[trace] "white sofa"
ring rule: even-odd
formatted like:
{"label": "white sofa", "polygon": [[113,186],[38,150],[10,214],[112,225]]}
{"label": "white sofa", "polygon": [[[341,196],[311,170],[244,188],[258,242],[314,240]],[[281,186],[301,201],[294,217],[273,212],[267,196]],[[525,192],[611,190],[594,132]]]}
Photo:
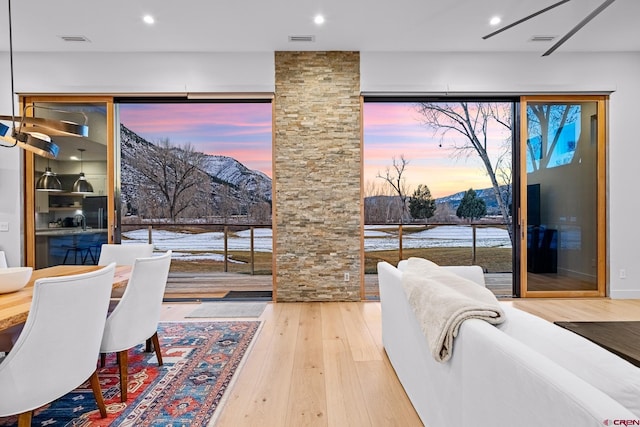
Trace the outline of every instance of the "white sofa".
{"label": "white sofa", "polygon": [[[463,322],[455,339],[451,358],[443,363],[436,361],[430,352],[427,342],[402,286],[402,262],[397,269],[386,261],[377,264],[382,312],[382,336],[385,350],[405,390],[423,423],[428,427],[580,427],[624,424],[627,420],[640,424],[640,369],[585,339],[547,321],[502,303],[505,314],[505,323],[495,326],[481,319],[470,319]],[[484,277],[479,266],[465,267],[443,267],[477,283],[484,287]]]}

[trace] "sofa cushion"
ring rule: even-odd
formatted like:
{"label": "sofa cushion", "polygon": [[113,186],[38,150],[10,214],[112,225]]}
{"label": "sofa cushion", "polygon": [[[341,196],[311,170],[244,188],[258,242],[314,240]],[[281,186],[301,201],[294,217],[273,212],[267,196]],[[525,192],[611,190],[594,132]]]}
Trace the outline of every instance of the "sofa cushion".
{"label": "sofa cushion", "polygon": [[[486,286],[485,282],[484,273],[482,267],[475,265],[449,266],[440,266],[432,262],[432,261],[421,258],[414,258],[419,260],[425,270],[432,268],[438,267],[454,273],[464,278],[472,281],[482,286]],[[397,267],[401,271],[405,270],[409,260],[400,260]]]}
{"label": "sofa cushion", "polygon": [[614,354],[578,335],[543,319],[503,303],[506,320],[497,327],[508,335],[547,357],[593,386],[599,389],[640,417],[640,369]]}
{"label": "sofa cushion", "polygon": [[439,265],[429,260],[423,258],[415,257],[411,257],[407,260],[400,260],[397,267],[400,271],[404,272],[411,261],[413,271],[419,270],[425,273],[431,269],[440,267]]}

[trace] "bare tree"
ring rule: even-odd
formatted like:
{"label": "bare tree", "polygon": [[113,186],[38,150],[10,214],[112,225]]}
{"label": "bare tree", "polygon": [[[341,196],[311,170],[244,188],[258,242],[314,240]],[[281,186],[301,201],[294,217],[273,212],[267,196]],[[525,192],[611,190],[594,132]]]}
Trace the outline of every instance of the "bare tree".
{"label": "bare tree", "polygon": [[399,205],[397,196],[390,186],[380,181],[369,180],[365,184],[365,203],[364,207],[365,223],[368,224],[383,223],[393,221],[402,216],[402,211]]}
{"label": "bare tree", "polygon": [[451,202],[445,202],[436,204],[436,210],[432,222],[449,223],[459,221],[459,219],[456,215],[456,209],[452,206]]}
{"label": "bare tree", "polygon": [[218,192],[217,197],[218,213],[222,219],[227,223],[231,217],[238,212],[238,201],[233,195],[231,191],[230,187],[225,185],[226,186],[222,186]]}
{"label": "bare tree", "polygon": [[202,169],[205,159],[205,154],[195,151],[190,144],[179,147],[175,146],[167,139],[163,139],[154,144],[141,144],[133,154],[132,165],[140,178],[140,182],[137,193],[140,199],[137,204],[150,209],[156,215],[160,214],[174,223],[178,217],[188,213],[194,215],[206,213],[206,204],[210,202],[211,190],[210,178]]}
{"label": "bare tree", "polygon": [[[511,225],[510,208],[501,189],[502,183],[498,182],[496,171],[497,165],[493,165],[488,150],[489,133],[495,124],[500,128],[512,130],[512,117],[511,104],[503,103],[489,103],[485,102],[469,103],[465,102],[437,103],[426,102],[417,104],[416,108],[421,115],[422,123],[432,129],[435,135],[440,137],[440,146],[442,146],[442,141],[451,134],[462,138],[456,138],[452,148],[458,156],[477,154],[481,160],[491,181],[494,194],[510,236],[513,242],[513,231]],[[511,153],[511,142],[510,137],[503,145],[504,153]],[[501,166],[503,173],[507,165],[503,154]],[[462,140],[461,144],[456,141]]]}
{"label": "bare tree", "polygon": [[403,222],[410,217],[407,206],[408,195],[408,191],[406,183],[406,179],[403,175],[409,162],[402,153],[399,160],[394,157],[392,159],[392,167],[387,167],[384,175],[377,173],[377,178],[382,178],[393,190],[398,197],[400,206],[399,222]]}
{"label": "bare tree", "polygon": [[270,224],[272,207],[271,204],[265,201],[259,201],[252,203],[249,207],[249,217],[252,222],[262,224]]}

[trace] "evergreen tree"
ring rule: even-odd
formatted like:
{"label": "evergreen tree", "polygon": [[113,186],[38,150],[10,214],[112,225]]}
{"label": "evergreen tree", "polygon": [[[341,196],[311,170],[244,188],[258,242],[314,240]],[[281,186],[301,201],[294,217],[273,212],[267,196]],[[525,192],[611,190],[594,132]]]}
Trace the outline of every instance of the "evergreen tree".
{"label": "evergreen tree", "polygon": [[436,203],[434,198],[432,198],[429,188],[425,185],[420,184],[409,199],[409,210],[413,219],[426,219],[430,218],[435,214],[436,208]]}
{"label": "evergreen tree", "polygon": [[470,221],[474,219],[478,219],[486,215],[487,211],[486,208],[486,204],[484,200],[478,197],[476,193],[473,189],[468,189],[470,190],[466,191],[456,211],[456,215],[461,218],[468,218]]}

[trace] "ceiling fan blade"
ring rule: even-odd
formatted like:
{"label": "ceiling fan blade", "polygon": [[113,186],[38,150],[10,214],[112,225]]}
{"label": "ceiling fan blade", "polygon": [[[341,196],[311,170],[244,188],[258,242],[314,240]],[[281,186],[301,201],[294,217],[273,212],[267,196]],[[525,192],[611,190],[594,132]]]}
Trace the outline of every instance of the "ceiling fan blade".
{"label": "ceiling fan blade", "polygon": [[521,19],[503,27],[489,34],[482,37],[482,39],[487,39],[517,25],[537,16],[550,10],[572,0],[562,0],[547,7],[525,17]]}
{"label": "ceiling fan blade", "polygon": [[564,43],[578,31],[589,22],[615,1],[616,0],[605,0],[601,5],[592,12],[573,28],[564,36],[548,50],[541,56],[548,56]]}

